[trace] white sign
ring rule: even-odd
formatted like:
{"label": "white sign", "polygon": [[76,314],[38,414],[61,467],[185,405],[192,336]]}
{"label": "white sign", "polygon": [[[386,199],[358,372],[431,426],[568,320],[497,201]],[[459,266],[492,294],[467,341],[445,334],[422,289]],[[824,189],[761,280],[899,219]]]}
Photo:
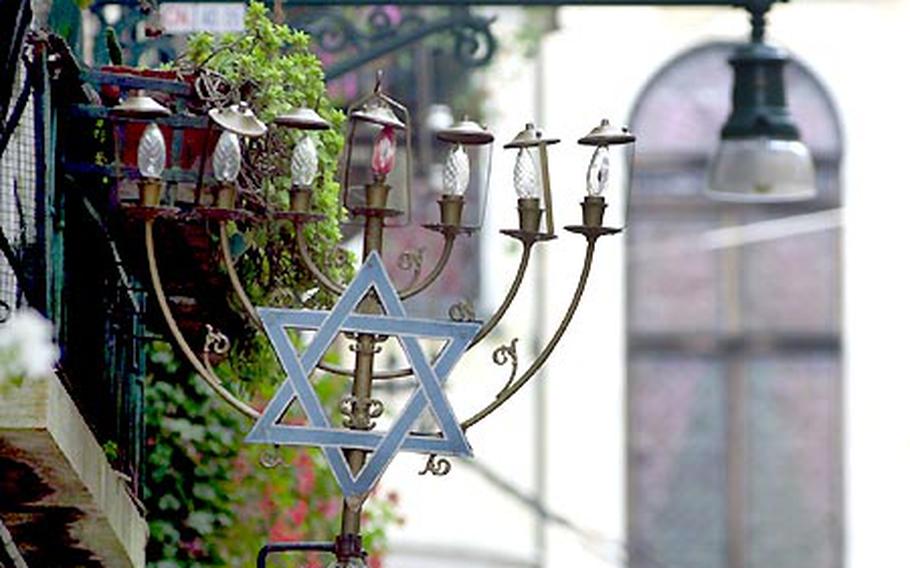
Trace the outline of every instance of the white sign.
{"label": "white sign", "polygon": [[177,2],[162,2],[159,7],[162,27],[165,33],[172,34],[183,34],[202,31],[206,31],[214,33],[237,32],[243,30],[246,5],[241,2],[212,3],[206,2],[191,3]]}

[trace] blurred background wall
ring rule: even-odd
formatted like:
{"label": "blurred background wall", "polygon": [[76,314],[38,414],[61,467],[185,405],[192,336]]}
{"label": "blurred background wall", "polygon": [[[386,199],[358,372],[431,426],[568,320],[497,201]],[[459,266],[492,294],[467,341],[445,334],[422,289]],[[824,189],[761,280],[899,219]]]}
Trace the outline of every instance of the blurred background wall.
{"label": "blurred background wall", "polygon": [[[906,292],[910,277],[896,254],[906,195],[899,187],[905,169],[900,134],[908,123],[899,106],[910,86],[893,65],[907,43],[908,2],[799,1],[776,7],[770,17],[769,40],[790,50],[797,62],[787,76],[791,106],[816,159],[821,195],[803,206],[717,206],[698,194],[704,169],[730,105],[725,43],[747,37],[747,18],[736,10],[562,7],[556,14],[557,29],[544,37],[540,52],[527,61],[504,40],[500,57],[483,77],[489,122],[502,141],[532,118],[564,142],[551,153],[557,223],[575,223],[589,154],[573,143],[603,116],[632,123],[640,137],[631,232],[603,244],[582,311],[549,365],[543,406],[531,391],[470,433],[482,471],[464,464],[443,480],[412,477],[421,465],[404,457],[393,466],[390,484],[400,491],[406,519],[390,564],[408,566],[436,557],[439,566],[517,565],[748,566],[858,566],[906,564],[910,555],[900,543],[903,511],[910,502],[910,429],[901,315],[909,313]],[[509,319],[518,337],[540,320],[534,306],[544,306],[545,330],[554,329],[570,296],[581,261],[581,245],[567,234],[548,246],[538,282]],[[484,371],[465,370],[453,379],[457,408],[473,408],[498,388],[485,352],[470,358]],[[496,163],[487,226],[492,229],[515,222],[510,179],[513,156],[500,154]],[[484,242],[485,266],[516,260],[516,252],[489,230]],[[497,30],[507,37],[526,21],[512,10],[501,12]],[[447,560],[454,548],[486,554],[487,562]],[[505,282],[493,279],[485,287],[490,304],[502,295]],[[492,477],[508,481],[520,496],[483,481]]]}

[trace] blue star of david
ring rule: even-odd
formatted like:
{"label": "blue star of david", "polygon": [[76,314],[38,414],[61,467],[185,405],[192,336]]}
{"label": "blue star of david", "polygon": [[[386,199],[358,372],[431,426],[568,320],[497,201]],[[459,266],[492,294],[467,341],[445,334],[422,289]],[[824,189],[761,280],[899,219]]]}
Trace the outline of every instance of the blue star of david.
{"label": "blue star of david", "polygon": [[[358,496],[370,491],[397,453],[403,451],[470,457],[472,451],[442,389],[452,369],[480,328],[480,324],[416,319],[407,318],[403,305],[378,254],[373,252],[330,312],[323,311],[258,308],[258,312],[287,377],[265,409],[245,440],[251,443],[310,446],[321,448],[339,485],[346,496]],[[397,337],[419,384],[388,432],[362,431],[336,428],[332,426],[309,378],[339,332],[358,332]],[[411,433],[413,425],[428,406],[442,431],[440,436],[418,435]],[[287,332],[294,329],[317,329],[306,351],[298,355]],[[354,311],[371,288],[384,309],[385,315],[358,314]],[[309,422],[306,426],[279,424],[295,399],[301,403]],[[371,451],[370,458],[357,474],[352,473],[342,449],[359,449]],[[419,345],[418,337],[445,339],[446,343],[432,365]]]}

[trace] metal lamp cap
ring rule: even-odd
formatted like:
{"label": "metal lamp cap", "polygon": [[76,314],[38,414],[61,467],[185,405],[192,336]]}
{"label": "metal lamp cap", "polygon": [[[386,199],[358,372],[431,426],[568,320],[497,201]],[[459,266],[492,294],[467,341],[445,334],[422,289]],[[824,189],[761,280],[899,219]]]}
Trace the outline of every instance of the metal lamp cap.
{"label": "metal lamp cap", "polygon": [[481,145],[491,143],[494,139],[494,135],[485,128],[477,123],[466,118],[450,127],[438,131],[436,135],[437,139],[446,142],[465,145]]}
{"label": "metal lamp cap", "polygon": [[560,139],[544,138],[542,131],[537,129],[533,123],[527,123],[524,130],[518,134],[508,143],[504,145],[505,149],[535,147],[542,145],[552,145],[560,142]]}
{"label": "metal lamp cap", "polygon": [[134,94],[129,96],[126,100],[112,108],[111,113],[117,116],[140,118],[154,118],[168,116],[172,114],[168,108],[162,105],[152,98],[143,94]]}
{"label": "metal lamp cap", "polygon": [[733,108],[721,132],[721,138],[727,140],[760,137],[765,137],[783,140],[800,140],[800,132],[787,105],[786,86],[784,71],[789,59],[785,51],[766,44],[753,42],[737,48],[729,60],[734,69]]}
{"label": "metal lamp cap", "polygon": [[388,126],[398,130],[403,130],[407,127],[396,115],[386,102],[378,98],[374,98],[366,102],[364,106],[350,113],[351,118],[368,122],[382,126]]}
{"label": "metal lamp cap", "polygon": [[282,114],[276,117],[273,122],[280,126],[304,130],[326,130],[330,128],[329,122],[324,119],[313,109],[306,106],[301,106],[287,113]]}
{"label": "metal lamp cap", "polygon": [[579,139],[578,143],[582,145],[593,146],[619,145],[631,143],[635,142],[636,136],[629,131],[628,127],[616,127],[611,125],[608,119],[603,119],[599,125],[593,129],[585,136]]}
{"label": "metal lamp cap", "polygon": [[232,105],[225,109],[220,108],[212,109],[208,112],[210,118],[221,128],[239,135],[253,138],[261,136],[265,134],[267,130],[266,125],[256,117],[252,110],[247,103],[242,102],[238,104]]}

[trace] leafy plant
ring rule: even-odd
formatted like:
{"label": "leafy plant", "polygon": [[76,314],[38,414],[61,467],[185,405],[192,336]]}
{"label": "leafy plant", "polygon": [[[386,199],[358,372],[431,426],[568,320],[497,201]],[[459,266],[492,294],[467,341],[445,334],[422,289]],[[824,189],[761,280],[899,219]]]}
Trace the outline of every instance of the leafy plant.
{"label": "leafy plant", "polygon": [[[147,500],[150,535],[148,557],[152,568],[199,568],[211,566],[251,566],[257,552],[267,539],[330,540],[338,530],[341,505],[336,484],[321,454],[283,448],[274,450],[284,465],[267,470],[260,463],[264,449],[242,444],[249,424],[221,402],[164,342],[151,346],[151,377],[146,396],[148,444]],[[205,32],[190,38],[182,65],[217,73],[250,104],[258,116],[267,121],[303,103],[315,108],[333,127],[315,136],[322,175],[314,189],[313,206],[326,220],[306,228],[306,238],[315,255],[323,260],[335,257],[335,246],[340,239],[337,212],[338,185],[333,176],[342,146],[343,113],[331,107],[326,95],[321,62],[308,50],[309,38],[303,33],[272,22],[264,5],[254,2],[248,6],[244,32],[216,37]],[[263,223],[241,233],[235,226],[231,246],[244,251],[238,261],[238,273],[254,304],[276,304],[277,298],[298,297],[315,283],[301,279],[297,260],[292,256],[293,234],[285,228]],[[267,340],[259,333],[237,340],[228,358],[217,367],[223,377],[244,377],[244,381],[228,381],[228,386],[243,394],[257,393],[260,403],[268,398],[284,375]],[[247,192],[244,198],[266,200],[277,207],[287,206],[290,183],[288,157],[299,134],[271,128],[258,159],[271,161],[245,169],[266,169],[270,174],[256,179],[257,193]],[[396,519],[391,500],[372,499],[368,513],[366,545],[374,556],[384,545],[384,526]],[[334,408],[347,386],[344,381],[320,381],[319,388],[327,406]],[[333,268],[333,278],[344,279],[353,271],[349,256]],[[310,556],[308,566],[323,566],[326,560]],[[314,301],[326,305],[331,298],[317,294]]]}

